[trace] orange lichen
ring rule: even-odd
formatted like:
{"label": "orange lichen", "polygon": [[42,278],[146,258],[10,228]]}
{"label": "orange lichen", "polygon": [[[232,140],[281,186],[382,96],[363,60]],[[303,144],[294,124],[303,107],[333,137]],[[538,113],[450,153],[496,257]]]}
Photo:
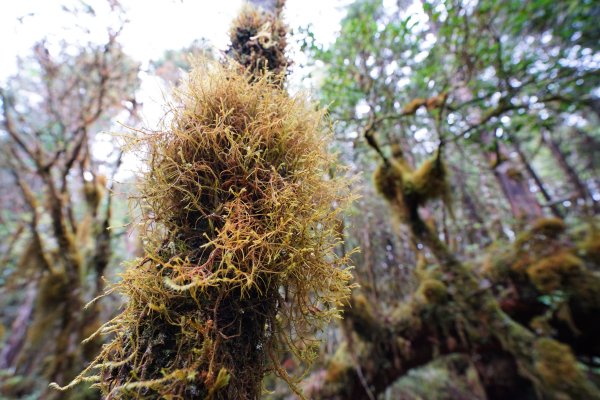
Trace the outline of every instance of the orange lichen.
{"label": "orange lichen", "polygon": [[415,114],[418,109],[426,104],[427,100],[423,98],[416,98],[412,100],[408,103],[408,104],[404,106],[402,110],[402,114],[406,115],[410,115]]}
{"label": "orange lichen", "polygon": [[445,105],[448,95],[447,91],[431,97],[426,100],[426,107],[428,111],[431,111],[435,109],[443,107]]}

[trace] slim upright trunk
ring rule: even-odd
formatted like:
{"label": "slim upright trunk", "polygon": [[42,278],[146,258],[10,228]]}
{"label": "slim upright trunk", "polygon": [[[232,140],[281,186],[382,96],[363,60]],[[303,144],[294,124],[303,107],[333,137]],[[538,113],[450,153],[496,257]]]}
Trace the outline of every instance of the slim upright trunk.
{"label": "slim upright trunk", "polygon": [[[513,173],[519,169],[510,158],[507,149],[502,143],[497,143],[497,151],[487,151],[486,156],[492,169],[492,171],[510,205],[513,216],[518,220],[531,221],[543,216],[543,212],[539,203],[529,188],[527,181],[522,179],[521,175]],[[484,144],[487,138],[484,137]]]}
{"label": "slim upright trunk", "polygon": [[600,207],[598,205],[590,194],[585,185],[581,180],[578,173],[569,163],[565,154],[560,148],[559,144],[547,133],[543,132],[542,137],[543,141],[548,147],[555,158],[559,166],[570,181],[574,188],[578,199],[581,199],[586,202],[591,201],[594,212],[598,212]]}
{"label": "slim upright trunk", "polygon": [[547,190],[540,177],[533,168],[523,151],[517,138],[513,136],[512,139],[513,146],[526,170],[536,183],[540,191],[547,203],[554,216],[560,218],[564,218],[561,212]]}

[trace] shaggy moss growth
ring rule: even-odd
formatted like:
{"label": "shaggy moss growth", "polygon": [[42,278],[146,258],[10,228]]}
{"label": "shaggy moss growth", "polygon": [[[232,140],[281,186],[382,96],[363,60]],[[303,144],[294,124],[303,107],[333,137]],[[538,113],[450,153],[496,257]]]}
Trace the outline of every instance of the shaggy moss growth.
{"label": "shaggy moss growth", "polygon": [[279,17],[246,4],[239,15],[234,21],[229,33],[231,44],[227,54],[255,76],[260,76],[266,71],[274,72],[270,78],[280,79],[286,72],[291,62],[287,59],[284,52],[287,42],[287,28]]}
{"label": "shaggy moss growth", "polygon": [[389,165],[383,164],[379,165],[375,170],[373,179],[375,187],[379,193],[383,195],[388,201],[396,200],[399,193],[404,184],[404,179],[408,177],[410,170],[408,166],[404,162],[400,162],[396,160],[390,160]]}
{"label": "shaggy moss growth", "polygon": [[600,267],[600,233],[596,228],[591,228],[585,239],[581,242],[579,246],[582,251],[584,258],[596,267]]}
{"label": "shaggy moss growth", "polygon": [[446,285],[442,282],[436,279],[426,279],[420,283],[419,287],[417,291],[417,296],[423,301],[428,304],[440,304],[444,302],[447,297],[447,289]]}
{"label": "shaggy moss growth", "polygon": [[535,221],[534,222],[530,230],[532,234],[542,235],[551,238],[556,238],[566,230],[566,226],[563,220],[559,218],[551,217],[546,218],[540,218]]}
{"label": "shaggy moss growth", "polygon": [[578,278],[583,274],[584,268],[583,261],[568,251],[564,251],[539,260],[527,269],[527,274],[532,282],[541,293],[549,293],[565,286],[572,286],[573,281]]}
{"label": "shaggy moss growth", "polygon": [[[552,258],[556,255],[570,253],[572,249],[568,247],[562,239],[565,233],[566,225],[562,219],[549,217],[551,218],[540,218],[533,222],[530,228],[519,234],[513,245],[511,271],[520,275],[524,274],[535,264],[547,258]],[[539,272],[537,268],[533,273],[534,275]],[[541,264],[543,266],[548,264]]]}
{"label": "shaggy moss growth", "polygon": [[425,160],[417,170],[412,173],[410,181],[412,188],[408,185],[406,190],[413,190],[419,197],[418,201],[421,206],[426,202],[433,199],[441,199],[451,212],[450,203],[450,192],[447,177],[447,170],[445,165],[438,150],[430,159]]}
{"label": "shaggy moss growth", "polygon": [[33,346],[43,343],[49,327],[54,325],[59,318],[62,312],[70,290],[66,274],[62,272],[49,272],[44,275],[40,281],[39,292],[36,302],[34,316],[31,327],[28,329],[27,336],[28,343]]}
{"label": "shaggy moss growth", "polygon": [[[558,398],[591,398],[584,395],[584,393],[588,393],[585,387],[590,383],[586,383],[586,378],[569,346],[562,344],[555,340],[547,338],[541,338],[536,341],[534,350],[535,354],[535,368],[547,387],[547,391],[554,394]],[[560,396],[561,392],[569,395],[568,397]]]}
{"label": "shaggy moss growth", "polygon": [[347,343],[345,341],[337,348],[335,353],[328,363],[325,378],[326,382],[333,384],[344,381],[343,375],[347,373],[349,369],[351,369],[354,363],[350,354]]}
{"label": "shaggy moss growth", "polygon": [[447,180],[447,171],[438,149],[432,158],[424,161],[418,169],[414,170],[409,166],[403,158],[396,158],[380,165],[376,170],[373,177],[375,188],[389,201],[403,221],[408,222],[417,218],[417,209],[428,201],[435,199],[441,199],[452,214],[449,186]]}
{"label": "shaggy moss growth", "polygon": [[351,332],[352,331],[356,332],[358,336],[368,340],[372,340],[382,333],[373,328],[377,326],[376,321],[377,317],[371,305],[371,304],[363,294],[356,294],[351,297],[349,307],[345,313],[344,323],[352,326]]}
{"label": "shaggy moss growth", "polygon": [[295,386],[279,363],[280,352],[291,352],[307,363],[313,358],[311,332],[340,313],[338,307],[349,296],[351,273],[343,268],[348,259],[337,257],[334,251],[340,240],[336,228],[338,210],[332,210],[331,204],[342,206],[349,200],[346,180],[325,177],[335,161],[327,152],[329,137],[322,113],[302,97],[290,97],[276,86],[268,74],[256,80],[234,68],[212,63],[193,70],[178,96],[179,104],[172,109],[172,124],[165,131],[148,133],[136,145],[146,155],[148,168],[141,178],[140,197],[148,244],[145,257],[131,263],[114,289],[129,299],[124,311],[97,332],[116,335],[89,368],[73,382],[95,381],[105,395],[118,398],[259,399],[262,377],[270,370]]}

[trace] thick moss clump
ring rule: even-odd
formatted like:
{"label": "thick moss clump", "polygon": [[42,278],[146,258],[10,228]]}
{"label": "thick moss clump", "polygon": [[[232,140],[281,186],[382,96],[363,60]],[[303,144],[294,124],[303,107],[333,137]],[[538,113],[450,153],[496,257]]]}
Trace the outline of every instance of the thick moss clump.
{"label": "thick moss clump", "polygon": [[426,279],[421,282],[417,291],[417,296],[423,301],[428,304],[440,304],[444,302],[447,298],[448,293],[446,285],[442,282],[436,279]]}
{"label": "thick moss clump", "polygon": [[396,200],[399,191],[404,185],[404,180],[410,172],[410,167],[403,162],[396,160],[390,160],[389,165],[383,164],[379,165],[377,169],[375,170],[373,179],[375,187],[379,193],[383,195],[388,201]]}
{"label": "thick moss clump", "polygon": [[250,5],[245,5],[239,15],[234,21],[229,33],[231,43],[227,53],[231,57],[255,76],[260,76],[266,71],[272,72],[271,78],[282,78],[291,62],[285,56],[287,28],[278,16],[256,8]]}
{"label": "thick moss clump", "polygon": [[594,227],[592,227],[589,232],[586,236],[584,240],[580,244],[580,248],[582,252],[584,258],[596,267],[600,267],[600,232]]}
{"label": "thick moss clump", "polygon": [[546,237],[555,238],[566,231],[566,224],[562,219],[554,217],[549,217],[547,218],[540,218],[535,221],[529,231],[533,234],[542,235]]}
{"label": "thick moss clump", "polygon": [[448,182],[447,170],[440,154],[441,149],[430,158],[426,160],[416,169],[412,169],[401,156],[378,165],[373,178],[375,187],[391,204],[400,218],[405,222],[410,222],[418,219],[417,210],[427,202],[434,199],[441,199],[452,215],[450,192]]}
{"label": "thick moss clump", "polygon": [[336,161],[327,153],[330,137],[323,114],[303,97],[290,97],[279,88],[268,73],[259,79],[239,72],[239,68],[213,63],[194,69],[178,95],[178,104],[172,108],[172,123],[165,131],[147,133],[136,145],[146,157],[147,169],[141,178],[140,199],[148,244],[145,257],[131,263],[114,289],[129,299],[123,312],[97,332],[116,335],[93,363],[74,383],[84,380],[95,381],[105,395],[122,398],[259,399],[263,375],[270,370],[296,388],[279,363],[281,353],[290,352],[309,363],[314,355],[312,331],[339,314],[339,306],[349,296],[351,273],[344,268],[348,259],[337,257],[334,251],[340,240],[337,230],[337,212],[331,205],[343,206],[348,200],[347,180],[326,177]]}
{"label": "thick moss clump", "polygon": [[535,367],[536,371],[544,381],[546,391],[553,394],[555,399],[570,399],[597,398],[597,394],[592,388],[569,346],[549,338],[541,338],[536,341],[534,346],[535,362]]}
{"label": "thick moss clump", "polygon": [[527,269],[527,274],[530,280],[541,293],[549,293],[554,291],[563,287],[572,287],[574,282],[583,274],[584,268],[582,260],[566,250],[544,258],[536,262]]}

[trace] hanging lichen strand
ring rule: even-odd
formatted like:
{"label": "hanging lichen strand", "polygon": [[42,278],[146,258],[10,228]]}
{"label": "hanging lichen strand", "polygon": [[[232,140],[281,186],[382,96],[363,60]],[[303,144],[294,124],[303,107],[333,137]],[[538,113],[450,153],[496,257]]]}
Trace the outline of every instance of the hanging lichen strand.
{"label": "hanging lichen strand", "polygon": [[314,354],[313,330],[339,314],[339,305],[349,294],[350,272],[344,268],[348,260],[337,257],[334,251],[340,240],[335,230],[338,212],[348,199],[348,183],[342,179],[325,177],[336,162],[329,153],[329,127],[320,111],[301,96],[291,97],[274,84],[268,74],[256,80],[240,73],[238,67],[211,63],[194,69],[178,94],[178,104],[173,107],[170,129],[145,134],[135,145],[146,158],[148,169],[141,178],[140,199],[146,229],[146,256],[131,263],[114,288],[128,299],[124,311],[97,332],[115,336],[94,362],[74,383],[93,380],[108,398],[259,399],[262,377],[270,371],[295,385],[279,365],[282,352],[291,352],[303,361],[310,362]]}

